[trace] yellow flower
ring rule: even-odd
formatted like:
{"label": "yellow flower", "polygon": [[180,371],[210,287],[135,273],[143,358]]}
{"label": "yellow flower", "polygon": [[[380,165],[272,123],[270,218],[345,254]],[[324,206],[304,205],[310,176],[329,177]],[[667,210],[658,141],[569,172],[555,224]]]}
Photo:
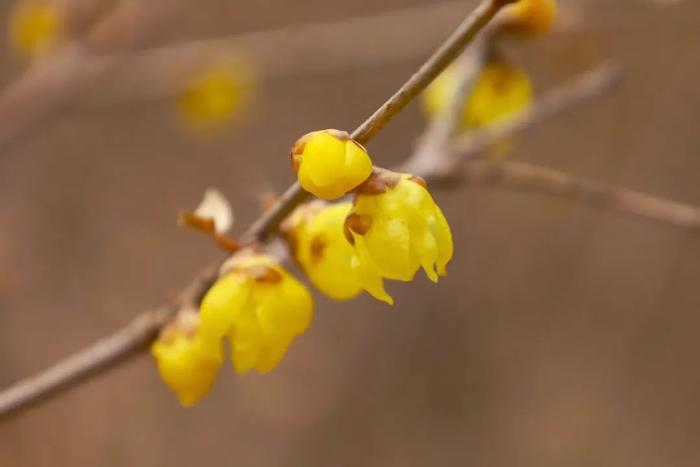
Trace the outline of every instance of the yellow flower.
{"label": "yellow flower", "polygon": [[[525,72],[514,66],[502,61],[493,60],[487,63],[475,83],[465,106],[462,119],[462,124],[465,129],[485,127],[502,121],[530,107],[533,100],[533,91],[531,82]],[[430,117],[434,118],[444,111],[458,83],[458,76],[454,68],[448,68],[426,91],[423,101],[426,112]]]}
{"label": "yellow flower", "polygon": [[31,59],[39,57],[48,52],[60,42],[63,32],[63,19],[61,11],[55,1],[49,0],[40,0],[30,1],[20,0],[14,7],[11,13],[9,31],[11,44],[17,54]]}
{"label": "yellow flower", "polygon": [[464,112],[464,124],[468,127],[485,127],[503,120],[527,108],[532,104],[533,96],[532,84],[526,73],[514,66],[501,61],[492,61],[486,65],[474,86]]}
{"label": "yellow flower", "polygon": [[285,222],[282,228],[291,245],[294,258],[317,289],[335,300],[346,300],[357,296],[363,289],[357,278],[352,266],[354,251],[344,235],[344,222],[352,206],[351,201],[329,205],[320,200],[300,206]]}
{"label": "yellow flower", "polygon": [[252,91],[253,79],[250,67],[241,61],[228,61],[213,64],[194,75],[178,99],[179,110],[184,122],[196,129],[223,126],[239,114]]}
{"label": "yellow flower", "polygon": [[520,34],[529,35],[540,35],[550,31],[555,21],[557,15],[558,7],[556,0],[521,0],[507,7],[508,14],[510,14],[512,19],[509,25],[512,31]]}
{"label": "yellow flower", "polygon": [[329,200],[338,199],[356,187],[369,177],[372,171],[372,162],[370,156],[360,144],[351,139],[350,135],[343,131],[329,129],[306,134],[295,143],[291,152],[292,166],[297,174],[300,185],[307,191],[322,199]]}
{"label": "yellow flower", "polygon": [[453,244],[451,230],[443,214],[426,188],[423,180],[408,174],[400,174],[375,168],[373,175],[357,191],[353,206],[345,221],[345,235],[354,246],[355,254],[352,266],[356,272],[363,287],[376,298],[391,304],[393,300],[386,292],[383,285],[383,278],[410,282],[421,266],[429,278],[433,281],[446,274],[446,266],[453,254]]}
{"label": "yellow flower", "polygon": [[186,312],[180,314],[174,321],[162,331],[159,337],[151,346],[151,352],[156,360],[158,369],[163,380],[170,389],[175,392],[181,404],[186,407],[194,405],[209,391],[215,380],[223,359],[222,351],[220,342],[205,339],[198,331],[199,321],[199,314],[192,312]]}
{"label": "yellow flower", "polygon": [[226,335],[229,340],[234,368],[238,373],[243,374],[253,369],[260,373],[268,372],[277,366],[295,337],[304,332],[309,326],[313,311],[312,297],[306,287],[294,278],[269,256],[241,252],[235,256],[228,266],[229,270],[221,276],[205,296],[201,304],[201,331],[204,336],[217,341]]}

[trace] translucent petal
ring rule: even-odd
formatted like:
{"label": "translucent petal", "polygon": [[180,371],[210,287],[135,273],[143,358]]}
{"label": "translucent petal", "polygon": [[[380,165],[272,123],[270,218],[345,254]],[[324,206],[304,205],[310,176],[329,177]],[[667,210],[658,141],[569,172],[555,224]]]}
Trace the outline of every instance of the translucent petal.
{"label": "translucent petal", "polygon": [[209,391],[215,380],[223,359],[220,343],[205,342],[198,336],[191,338],[184,336],[178,336],[170,341],[157,340],[151,347],[151,351],[156,361],[161,377],[166,384],[177,396],[181,404],[187,407],[195,404]]}
{"label": "translucent petal", "polygon": [[295,335],[302,333],[308,328],[312,318],[313,302],[311,296],[306,287],[295,279],[290,276],[284,278],[282,283],[275,286],[261,294],[259,305],[255,312],[261,331],[266,335],[273,335],[279,333]]}
{"label": "translucent petal", "polygon": [[285,355],[293,339],[293,336],[278,336],[274,341],[270,341],[259,357],[256,367],[256,371],[260,373],[267,373],[277,366]]}
{"label": "translucent petal", "polygon": [[411,238],[412,242],[412,249],[418,257],[421,265],[429,279],[434,282],[438,282],[438,276],[435,270],[435,264],[438,254],[438,246],[432,233],[427,227],[412,234]]}
{"label": "translucent petal", "polygon": [[393,219],[377,219],[364,237],[368,251],[382,276],[391,279],[406,281],[411,281],[419,266],[418,261],[412,260],[410,252],[410,235],[406,223],[403,219],[395,218]]}
{"label": "translucent petal", "polygon": [[394,300],[385,290],[382,277],[378,269],[372,259],[369,255],[363,237],[359,235],[353,234],[355,239],[356,251],[357,256],[353,258],[352,265],[363,288],[374,297],[374,298],[392,305],[394,304]]}
{"label": "translucent petal", "polygon": [[437,260],[437,273],[442,276],[446,275],[446,265],[452,258],[454,249],[452,233],[448,223],[439,207],[436,206],[435,212],[436,216],[436,220],[434,225],[433,232],[438,249]]}
{"label": "translucent petal", "polygon": [[295,231],[295,258],[316,288],[325,294],[336,300],[347,300],[358,295],[362,289],[351,266],[351,261],[354,254],[353,249],[343,233],[345,219],[351,209],[352,203],[345,202],[324,207],[310,219],[297,227]]}
{"label": "translucent petal", "polygon": [[263,350],[263,343],[262,333],[251,328],[247,329],[237,328],[228,335],[230,344],[232,362],[235,371],[239,374],[244,374],[255,368],[259,357]]}
{"label": "translucent petal", "polygon": [[232,273],[219,279],[204,296],[200,308],[201,319],[200,330],[204,335],[217,338],[223,337],[231,328],[238,313],[244,308],[248,298],[249,284],[240,274]]}

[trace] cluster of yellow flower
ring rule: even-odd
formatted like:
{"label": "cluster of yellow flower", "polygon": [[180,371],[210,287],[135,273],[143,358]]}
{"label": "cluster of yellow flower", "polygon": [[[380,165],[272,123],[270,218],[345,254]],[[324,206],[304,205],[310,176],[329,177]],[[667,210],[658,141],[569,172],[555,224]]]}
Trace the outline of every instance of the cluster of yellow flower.
{"label": "cluster of yellow flower", "polygon": [[295,259],[318,289],[336,299],[350,299],[365,290],[378,299],[392,304],[393,300],[384,289],[383,278],[410,282],[421,266],[431,280],[437,281],[439,275],[445,275],[445,267],[452,255],[453,248],[451,232],[443,214],[429,193],[423,180],[409,174],[401,174],[374,167],[366,150],[346,133],[335,130],[325,130],[307,134],[294,145],[291,156],[292,163],[302,187],[319,198],[331,201],[354,191],[354,201],[330,205],[319,202],[299,207],[283,225],[283,229],[292,246]]}
{"label": "cluster of yellow flower", "polygon": [[[452,235],[447,221],[420,178],[374,167],[367,151],[346,133],[338,130],[324,130],[307,134],[294,145],[291,157],[300,185],[320,199],[300,206],[281,225],[295,260],[320,291],[337,300],[351,299],[365,290],[377,299],[390,303],[394,302],[384,289],[383,279],[411,281],[421,266],[432,281],[444,274],[453,251]],[[163,379],[185,406],[193,405],[209,390],[222,363],[221,339],[228,338],[234,370],[241,375],[252,370],[265,374],[277,365],[294,339],[308,328],[313,314],[313,301],[309,290],[291,275],[271,256],[246,249],[235,254],[222,270],[220,277],[202,299],[199,315],[189,316],[186,325],[169,326],[154,344],[152,351]],[[354,201],[331,204],[325,202],[338,199],[354,191]]]}
{"label": "cluster of yellow flower", "polygon": [[[344,131],[330,129],[307,133],[292,146],[291,163],[301,187],[318,198],[297,208],[280,226],[294,259],[318,290],[336,300],[348,300],[365,291],[378,300],[393,304],[393,298],[385,291],[384,280],[411,281],[420,268],[434,282],[446,274],[446,267],[453,254],[453,240],[449,224],[420,177],[375,167],[365,148]],[[247,248],[236,253],[223,267],[219,278],[202,299],[199,314],[187,313],[165,329],[152,348],[162,378],[185,406],[194,404],[209,390],[223,361],[222,338],[228,338],[234,371],[242,374],[253,370],[264,374],[278,364],[295,338],[308,329],[313,313],[313,302],[310,291],[269,255]],[[522,105],[531,94],[527,77],[501,64],[493,64],[486,67],[465,110],[465,124],[471,126],[488,125]],[[548,27],[554,10],[532,5],[555,5],[553,0],[522,0],[513,14],[520,18],[516,26],[536,33]],[[496,90],[505,75],[507,83],[516,82],[515,86],[504,95]],[[335,202],[347,195],[352,195],[352,200]]]}

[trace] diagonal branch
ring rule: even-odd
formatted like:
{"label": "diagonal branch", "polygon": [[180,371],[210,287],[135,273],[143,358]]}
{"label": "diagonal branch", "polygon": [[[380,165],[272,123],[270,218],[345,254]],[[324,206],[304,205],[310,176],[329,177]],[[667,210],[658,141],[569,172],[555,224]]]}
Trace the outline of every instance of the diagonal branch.
{"label": "diagonal branch", "polygon": [[[178,306],[162,308],[138,317],[128,325],[105,339],[65,360],[59,362],[38,375],[24,380],[0,393],[0,417],[5,417],[30,407],[80,383],[90,376],[101,374],[106,370],[136,354],[136,350],[145,348],[177,310]],[[483,0],[478,7],[459,25],[455,31],[408,81],[373,114],[354,131],[352,137],[365,144],[375,136],[452,61],[457,57],[476,35],[496,14],[500,8],[515,0]],[[261,242],[269,238],[286,215],[309,196],[294,183],[276,203],[251,226],[244,236],[244,241]],[[199,276],[187,289],[189,297],[200,297],[208,288],[217,275],[213,270]]]}
{"label": "diagonal branch", "polygon": [[73,355],[60,361],[54,365],[36,375],[25,379],[8,388],[0,393],[0,417],[6,417],[50,398],[78,384],[123,362],[147,349],[147,344],[157,337],[158,332],[180,308],[195,306],[199,303],[201,293],[210,287],[216,276],[214,269],[204,272],[187,287],[173,304],[163,306],[140,314],[125,326]]}
{"label": "diagonal branch", "polygon": [[[109,79],[101,81],[99,87],[90,86],[75,105],[79,107],[99,107],[152,101],[170,98],[182,92],[190,76],[207,65],[227,57],[240,57],[250,61],[262,81],[273,81],[315,74],[327,74],[404,62],[424,56],[433,50],[432,44],[442,39],[454,20],[464,14],[464,0],[448,0],[404,7],[364,16],[337,19],[317,23],[288,25],[280,28],[166,45],[128,54],[122,66],[115,70]],[[560,7],[556,27],[558,33],[570,33],[580,28],[576,6],[567,4]],[[99,66],[100,62],[115,60],[114,55],[95,58],[88,66]],[[378,44],[375,33],[379,30],[383,31],[382,40]]]}
{"label": "diagonal branch", "polygon": [[696,234],[700,233],[700,209],[694,206],[665,199],[584,178],[577,177],[568,173],[532,164],[517,162],[499,162],[482,160],[473,162],[462,168],[461,179],[465,183],[499,186],[505,188],[566,198],[581,201],[598,207],[611,209],[663,224],[669,225],[690,231]]}
{"label": "diagonal branch", "polygon": [[101,53],[121,53],[152,31],[155,25],[164,22],[163,13],[168,9],[175,8],[173,0],[165,1],[144,0],[139,2],[119,2],[104,10],[85,31],[44,59],[35,64],[0,91],[0,147],[4,147],[26,132],[39,125],[56,112],[60,112],[88,85],[104,78],[116,67],[121,64],[121,56],[109,61],[96,61],[89,58]]}
{"label": "diagonal branch", "polygon": [[458,167],[481,156],[495,144],[521,133],[534,126],[578,105],[583,102],[611,91],[619,83],[620,75],[616,65],[608,61],[572,78],[537,98],[532,107],[513,116],[499,124],[468,132],[452,141],[447,149],[440,147],[432,151],[424,151],[420,148],[402,166],[403,171],[420,174],[429,182],[444,183],[451,181],[458,181],[462,173]]}

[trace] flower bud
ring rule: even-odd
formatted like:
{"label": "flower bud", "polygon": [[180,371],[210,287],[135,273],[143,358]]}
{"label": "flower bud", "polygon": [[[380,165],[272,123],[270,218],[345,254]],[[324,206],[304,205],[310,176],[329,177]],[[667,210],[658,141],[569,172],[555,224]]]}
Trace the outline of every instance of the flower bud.
{"label": "flower bud", "polygon": [[198,331],[199,323],[199,315],[193,312],[183,312],[173,322],[164,328],[159,337],[151,346],[151,352],[156,361],[159,372],[166,385],[176,394],[182,405],[187,407],[195,404],[209,391],[215,380],[223,359],[222,351],[220,342],[205,339]]}
{"label": "flower bud", "polygon": [[540,35],[550,31],[556,19],[558,8],[556,0],[520,0],[515,3],[507,7],[504,13],[511,15],[511,20],[508,25],[510,31],[524,35]]}
{"label": "flower bud", "polygon": [[295,143],[291,152],[292,165],[297,175],[300,185],[307,191],[319,198],[327,200],[338,199],[355,188],[370,176],[372,169],[372,162],[370,156],[360,144],[351,139],[350,135],[343,131],[329,129],[306,134]]}
{"label": "flower bud", "polygon": [[226,336],[229,340],[234,369],[242,375],[253,369],[260,373],[265,373],[277,366],[295,337],[303,333],[309,326],[313,311],[313,300],[307,288],[293,277],[268,255],[242,253],[236,255],[228,265],[228,269],[204,296],[201,305],[201,331],[204,336],[216,340]]}
{"label": "flower bud", "polygon": [[284,223],[282,229],[290,244],[294,259],[304,271],[314,286],[323,293],[336,300],[345,300],[353,298],[363,290],[352,267],[353,249],[344,236],[344,222],[352,206],[351,201],[329,205],[320,200],[300,206]]}
{"label": "flower bud", "polygon": [[435,282],[446,273],[446,266],[453,254],[453,244],[451,230],[443,214],[426,188],[423,180],[408,174],[400,174],[376,168],[373,175],[357,189],[353,206],[345,221],[345,235],[353,246],[356,254],[352,264],[363,287],[373,296],[388,303],[393,303],[393,299],[385,292],[383,278],[410,282],[421,266],[429,278]]}

